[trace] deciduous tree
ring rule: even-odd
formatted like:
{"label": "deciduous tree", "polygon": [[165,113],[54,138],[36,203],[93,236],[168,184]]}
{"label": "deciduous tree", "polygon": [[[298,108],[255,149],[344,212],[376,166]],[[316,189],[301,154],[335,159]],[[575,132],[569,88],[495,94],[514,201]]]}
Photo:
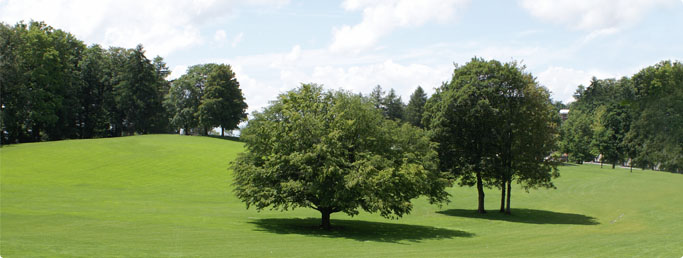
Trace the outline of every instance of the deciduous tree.
{"label": "deciduous tree", "polygon": [[282,210],[304,207],[317,210],[322,214],[321,227],[330,229],[330,214],[338,211],[355,216],[360,209],[370,212],[377,212],[384,217],[395,218],[410,212],[412,208],[411,199],[424,195],[433,203],[446,202],[448,195],[444,189],[449,183],[444,174],[438,172],[437,154],[434,150],[434,145],[423,131],[408,124],[400,125],[394,121],[384,119],[371,101],[350,93],[324,91],[320,86],[307,84],[281,95],[262,112],[256,112],[240,136],[245,142],[246,151],[237,158],[232,167],[234,171],[234,190],[238,198],[259,210],[269,207]]}

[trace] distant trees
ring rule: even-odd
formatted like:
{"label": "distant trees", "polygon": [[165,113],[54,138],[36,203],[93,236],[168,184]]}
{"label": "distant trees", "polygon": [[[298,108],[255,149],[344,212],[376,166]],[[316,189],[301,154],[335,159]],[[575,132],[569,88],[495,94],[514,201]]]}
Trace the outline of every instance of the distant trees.
{"label": "distant trees", "polygon": [[221,126],[221,135],[224,136],[224,129],[234,130],[240,122],[246,119],[246,104],[237,80],[234,73],[229,65],[209,63],[190,67],[185,74],[173,82],[165,103],[171,115],[171,125],[175,128],[183,129],[187,135],[192,129],[200,127],[203,134],[207,134],[208,130],[215,127]]}
{"label": "distant trees", "polygon": [[683,64],[679,62],[664,61],[643,69],[632,77],[634,91],[631,117],[633,118],[630,130],[626,134],[624,145],[636,164],[641,167],[647,167],[681,173],[683,172],[683,132]]}
{"label": "distant trees", "polygon": [[424,111],[424,107],[428,99],[427,95],[422,88],[423,87],[418,86],[415,91],[411,94],[409,102],[406,107],[405,112],[405,120],[411,124],[420,128],[424,128],[422,122],[422,118]]}
{"label": "distant trees", "polygon": [[[42,22],[30,22],[29,24],[19,23],[13,26],[0,23],[0,108],[1,126],[0,137],[2,144],[47,140],[102,137],[150,133],[172,132],[171,123],[175,128],[196,126],[201,98],[178,103],[180,96],[198,95],[188,87],[171,89],[171,83],[165,79],[171,73],[161,57],[156,57],[152,60],[148,59],[142,46],[131,49],[112,47],[105,50],[98,45],[86,46],[72,35],[59,29],[55,29]],[[217,126],[233,129],[238,121],[244,118],[246,105],[230,67],[225,65],[214,65],[219,68],[211,78],[211,101],[206,100],[204,124],[208,127]],[[177,100],[172,105],[168,99]]]}
{"label": "distant trees", "polygon": [[575,96],[576,101],[570,104],[569,118],[562,126],[561,150],[569,155],[570,160],[579,163],[599,157],[601,162],[611,163],[613,169],[618,164],[628,163],[633,166],[678,172],[683,170],[681,161],[683,156],[683,125],[680,118],[683,113],[683,86],[683,65],[679,62],[663,61],[656,65],[645,68],[630,78],[626,77],[619,79],[592,79],[589,87],[579,86]]}
{"label": "distant trees", "polygon": [[356,215],[360,209],[370,212],[378,212],[385,217],[400,217],[412,210],[411,199],[424,195],[433,203],[446,202],[448,194],[443,189],[450,184],[443,173],[438,172],[437,155],[425,132],[418,128],[383,118],[381,112],[375,108],[376,102],[345,92],[324,91],[320,86],[307,84],[283,94],[261,113],[256,112],[240,136],[245,142],[246,151],[238,157],[232,167],[234,172],[234,190],[238,198],[259,210],[268,207],[285,210],[304,206],[321,212],[321,227],[330,229],[330,213],[339,212]]}
{"label": "distant trees", "polygon": [[[547,159],[554,146],[557,127],[554,122],[556,114],[549,98],[549,92],[537,85],[533,78],[514,63],[501,64],[497,61],[490,61],[474,58],[464,66],[456,67],[451,81],[441,86],[427,102],[422,123],[430,130],[431,139],[437,143],[441,169],[450,173],[460,180],[461,185],[476,185],[478,196],[478,213],[485,213],[484,200],[484,186],[499,186],[502,192],[501,209],[505,206],[509,214],[511,182],[515,178],[527,188],[542,187],[554,187],[550,179],[558,176],[553,162]],[[507,206],[504,204],[507,190]]]}
{"label": "distant trees", "polygon": [[238,124],[247,118],[246,110],[247,106],[234,73],[229,65],[220,64],[213,67],[207,78],[207,82],[206,91],[201,101],[198,112],[199,116],[199,122],[206,128],[221,127],[221,136],[224,136],[224,132],[226,128],[230,130],[236,129]]}

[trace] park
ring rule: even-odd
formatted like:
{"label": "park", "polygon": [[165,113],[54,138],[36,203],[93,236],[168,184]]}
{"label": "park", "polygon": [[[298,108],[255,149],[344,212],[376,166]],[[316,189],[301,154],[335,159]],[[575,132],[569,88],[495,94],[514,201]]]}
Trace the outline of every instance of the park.
{"label": "park", "polygon": [[[593,0],[583,4],[527,1],[496,3],[461,1],[342,1],[341,5],[267,0],[244,3],[197,1],[167,5],[109,2],[38,4],[32,1],[0,2],[0,257],[621,257],[681,257],[683,251],[683,66],[679,34],[666,30],[681,19],[679,1],[618,4]],[[54,8],[54,15],[39,11]]]}

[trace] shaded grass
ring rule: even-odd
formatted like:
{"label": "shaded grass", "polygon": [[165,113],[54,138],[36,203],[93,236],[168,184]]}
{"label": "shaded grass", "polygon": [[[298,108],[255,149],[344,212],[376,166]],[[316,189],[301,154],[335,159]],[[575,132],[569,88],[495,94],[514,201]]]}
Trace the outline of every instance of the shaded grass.
{"label": "shaded grass", "polygon": [[426,226],[401,224],[381,222],[364,221],[356,220],[332,220],[333,226],[331,230],[324,230],[315,224],[320,223],[320,219],[314,218],[307,218],[303,219],[297,218],[274,218],[272,219],[262,219],[249,222],[258,226],[257,230],[279,234],[294,234],[321,237],[336,238],[344,238],[359,241],[368,241],[398,243],[403,241],[418,242],[428,239],[443,239],[459,237],[472,237],[475,235],[469,232]]}
{"label": "shaded grass", "polygon": [[598,225],[596,218],[580,214],[566,213],[548,211],[531,209],[519,209],[515,208],[511,210],[511,214],[506,214],[495,211],[491,211],[485,214],[478,213],[477,210],[463,209],[451,209],[443,211],[439,211],[438,213],[446,215],[467,218],[484,219],[519,223],[542,224],[561,224],[584,225]]}

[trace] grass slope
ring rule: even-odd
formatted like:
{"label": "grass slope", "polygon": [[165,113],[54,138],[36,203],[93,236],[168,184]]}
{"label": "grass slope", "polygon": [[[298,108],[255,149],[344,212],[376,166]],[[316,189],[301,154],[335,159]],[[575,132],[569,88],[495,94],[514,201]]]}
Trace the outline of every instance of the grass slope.
{"label": "grass slope", "polygon": [[334,230],[328,232],[317,229],[319,214],[306,208],[285,212],[247,210],[231,193],[229,163],[243,147],[241,143],[213,138],[166,135],[151,135],[108,139],[78,140],[13,145],[0,149],[0,253],[1,257],[74,256],[92,257],[261,256],[371,257],[384,256],[598,256],[602,257],[647,256],[680,257],[683,253],[683,175],[656,172],[602,168],[592,165],[562,167],[556,190],[539,190],[526,193],[514,187],[512,203],[514,216],[497,214],[500,194],[497,190],[487,190],[487,207],[492,211],[485,215],[475,214],[476,196],[474,188],[451,188],[453,202],[441,208],[428,205],[425,200],[416,200],[414,212],[399,220],[386,220],[377,215],[364,213],[352,218],[340,213],[332,215]]}

